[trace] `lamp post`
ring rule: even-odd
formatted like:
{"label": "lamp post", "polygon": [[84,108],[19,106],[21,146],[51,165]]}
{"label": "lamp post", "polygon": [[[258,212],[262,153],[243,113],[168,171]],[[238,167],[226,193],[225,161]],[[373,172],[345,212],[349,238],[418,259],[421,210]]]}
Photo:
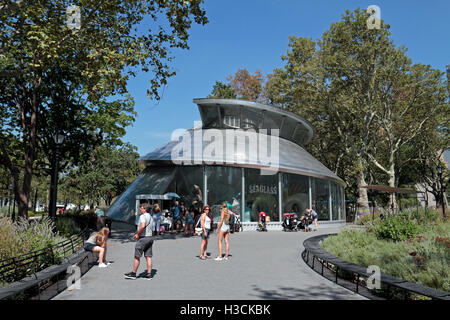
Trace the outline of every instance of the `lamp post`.
{"label": "lamp post", "polygon": [[50,217],[54,222],[56,218],[57,196],[58,173],[59,153],[59,146],[63,143],[64,139],[64,135],[62,133],[58,132],[57,132],[53,137],[55,144],[55,153],[54,157],[53,170],[51,178],[51,193],[49,209],[50,211]]}
{"label": "lamp post", "polygon": [[443,219],[446,220],[445,207],[444,195],[443,184],[443,176],[442,178],[443,171],[443,167],[441,163],[438,164],[437,171],[440,185],[440,189],[441,201],[442,209]]}

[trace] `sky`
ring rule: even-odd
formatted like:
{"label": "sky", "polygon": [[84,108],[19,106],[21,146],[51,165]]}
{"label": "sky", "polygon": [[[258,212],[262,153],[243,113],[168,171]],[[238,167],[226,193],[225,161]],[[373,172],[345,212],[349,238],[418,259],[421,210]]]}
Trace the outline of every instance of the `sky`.
{"label": "sky", "polygon": [[197,105],[193,103],[193,98],[203,98],[210,94],[215,81],[226,81],[226,77],[233,74],[240,68],[246,68],[252,75],[257,69],[266,75],[283,66],[281,55],[286,53],[290,36],[306,37],[316,40],[330,27],[331,23],[340,21],[345,11],[377,5],[380,9],[381,18],[391,26],[392,38],[396,46],[404,45],[408,49],[407,54],[414,63],[428,64],[444,72],[446,65],[450,65],[450,1],[446,0],[394,0],[387,1],[337,0],[206,0],[203,7],[210,22],[203,26],[194,23],[190,29],[189,50],[173,50],[174,61],[170,65],[177,74],[168,79],[168,83],[161,91],[161,101],[150,100],[146,92],[150,85],[151,73],[138,73],[136,77],[129,81],[128,90],[135,100],[136,119],[133,125],[126,128],[127,132],[122,140],[136,146],[138,153],[142,156],[169,141],[173,132],[178,129],[188,129],[194,127],[194,121],[201,121]]}

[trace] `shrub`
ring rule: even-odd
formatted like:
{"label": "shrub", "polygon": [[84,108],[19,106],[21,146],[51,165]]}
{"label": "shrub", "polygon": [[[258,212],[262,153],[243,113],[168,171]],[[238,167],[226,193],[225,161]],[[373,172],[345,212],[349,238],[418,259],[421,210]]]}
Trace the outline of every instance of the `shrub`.
{"label": "shrub", "polygon": [[[414,224],[417,229],[417,233],[403,241],[393,241],[377,237],[376,232],[369,232],[358,230],[349,230],[340,232],[337,236],[329,237],[322,241],[322,247],[330,253],[347,261],[366,267],[370,265],[376,265],[380,267],[382,273],[444,291],[450,291],[450,221],[443,222],[430,216],[429,224],[418,225],[416,219],[409,220],[409,224]],[[404,216],[396,217],[400,224],[408,224],[407,220]],[[412,294],[407,296],[415,299],[422,298]]]}
{"label": "shrub", "polygon": [[81,230],[77,223],[75,222],[73,218],[66,216],[62,216],[57,218],[56,223],[56,228],[57,232],[65,236],[71,236],[71,235],[79,233]]}
{"label": "shrub", "polygon": [[415,221],[410,220],[402,216],[396,217],[390,217],[378,225],[374,229],[375,233],[379,239],[383,239],[397,241],[402,241],[412,237],[416,235],[419,229]]}

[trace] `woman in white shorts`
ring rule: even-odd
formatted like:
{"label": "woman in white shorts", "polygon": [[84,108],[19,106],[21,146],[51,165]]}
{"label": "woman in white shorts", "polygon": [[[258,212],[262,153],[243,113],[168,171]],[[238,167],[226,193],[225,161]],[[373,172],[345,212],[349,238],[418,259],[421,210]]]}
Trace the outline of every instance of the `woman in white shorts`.
{"label": "woman in white shorts", "polygon": [[[219,232],[218,241],[219,254],[217,258],[214,259],[218,261],[219,261],[223,259],[228,261],[229,249],[229,240],[230,228],[229,224],[230,216],[226,202],[222,202],[221,216],[220,221],[217,227],[216,234]],[[225,256],[226,257],[222,258],[222,242],[223,238],[225,242]]]}

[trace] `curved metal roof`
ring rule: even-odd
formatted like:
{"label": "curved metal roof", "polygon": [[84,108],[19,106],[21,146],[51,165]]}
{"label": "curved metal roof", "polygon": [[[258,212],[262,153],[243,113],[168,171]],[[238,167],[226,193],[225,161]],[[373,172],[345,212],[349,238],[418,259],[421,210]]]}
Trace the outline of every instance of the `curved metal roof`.
{"label": "curved metal roof", "polygon": [[[277,152],[274,137],[260,133],[252,133],[247,130],[241,130],[207,129],[198,128],[189,130],[175,140],[170,141],[139,159],[147,165],[158,164],[204,165],[219,164],[231,166],[265,169],[269,165],[276,167],[279,171],[316,177],[330,179],[344,186],[345,182],[327,168],[299,145],[282,138],[278,138],[278,154],[268,160],[262,159],[254,153],[255,144],[260,146],[260,141],[266,141],[268,146],[266,150]],[[215,139],[211,139],[211,135],[222,137],[223,141],[217,144]],[[181,145],[186,142],[188,147],[183,152]],[[226,142],[232,137],[233,141]],[[256,136],[257,142],[253,140]]]}
{"label": "curved metal roof", "polygon": [[314,133],[313,128],[309,122],[303,118],[291,112],[275,107],[254,102],[232,99],[221,99],[199,98],[192,101],[198,105],[204,128],[209,128],[226,129],[230,128],[239,129],[253,129],[257,131],[261,129],[268,129],[266,130],[276,129],[280,130],[280,137],[300,145],[304,145],[310,142]]}

